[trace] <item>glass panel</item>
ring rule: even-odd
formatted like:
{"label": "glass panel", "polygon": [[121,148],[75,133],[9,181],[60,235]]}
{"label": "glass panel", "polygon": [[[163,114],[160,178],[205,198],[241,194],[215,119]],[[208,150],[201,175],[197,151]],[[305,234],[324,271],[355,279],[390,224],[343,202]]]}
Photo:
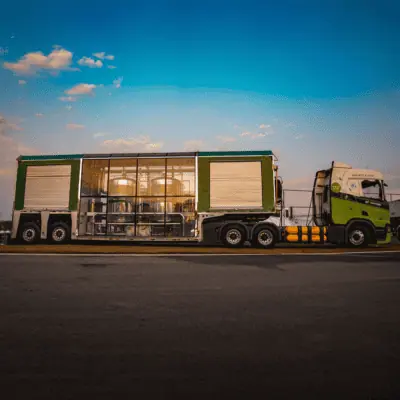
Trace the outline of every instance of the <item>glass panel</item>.
{"label": "glass panel", "polygon": [[136,181],[137,159],[118,159],[110,161],[109,196],[136,196]]}
{"label": "glass panel", "polygon": [[377,180],[363,180],[361,184],[363,196],[371,199],[380,200],[382,199],[382,190],[380,182]]}
{"label": "glass panel", "polygon": [[195,196],[195,159],[193,158],[183,159],[179,158],[175,159],[171,158],[167,160],[167,196]]}
{"label": "glass panel", "polygon": [[108,234],[112,235],[121,236],[126,236],[131,237],[135,235],[135,198],[133,197],[128,198],[128,197],[123,198],[120,197],[116,198],[108,198],[108,212],[107,216],[108,226]]}
{"label": "glass panel", "polygon": [[166,212],[169,213],[194,213],[195,209],[195,199],[192,197],[167,197],[166,202]]}
{"label": "glass panel", "polygon": [[161,214],[164,214],[165,210],[165,198],[163,197],[140,197],[137,201],[137,213]]}
{"label": "glass panel", "polygon": [[106,214],[107,198],[82,198],[80,203],[79,220],[79,228],[78,226],[79,235],[90,235],[94,236],[101,235],[105,235],[106,231]]}
{"label": "glass panel", "polygon": [[190,215],[191,214],[166,214],[166,236],[173,237],[193,237],[195,233],[194,228],[195,230],[195,218],[194,214]]}
{"label": "glass panel", "polygon": [[183,237],[190,237],[194,236],[195,220],[195,215],[194,211],[195,207],[195,199],[192,197],[169,197],[166,202],[166,209],[167,213],[166,218],[166,236]]}
{"label": "glass panel", "polygon": [[138,191],[138,195],[149,196],[165,196],[165,159],[163,158],[161,159],[139,159],[138,164],[138,185],[139,183]]}
{"label": "glass panel", "polygon": [[136,236],[164,236],[165,233],[164,229],[165,221],[165,197],[149,197],[147,198],[138,198],[137,205],[137,223]]}
{"label": "glass panel", "polygon": [[101,196],[107,194],[108,170],[108,160],[83,160],[82,173],[81,192],[81,196]]}

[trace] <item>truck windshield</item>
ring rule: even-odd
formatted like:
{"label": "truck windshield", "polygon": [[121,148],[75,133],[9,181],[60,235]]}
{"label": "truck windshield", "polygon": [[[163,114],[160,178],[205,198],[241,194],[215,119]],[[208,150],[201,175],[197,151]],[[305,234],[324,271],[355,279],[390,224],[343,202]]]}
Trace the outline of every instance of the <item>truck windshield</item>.
{"label": "truck windshield", "polygon": [[377,180],[363,180],[361,185],[362,187],[363,197],[369,198],[377,200],[384,201],[385,199],[384,185],[383,181]]}

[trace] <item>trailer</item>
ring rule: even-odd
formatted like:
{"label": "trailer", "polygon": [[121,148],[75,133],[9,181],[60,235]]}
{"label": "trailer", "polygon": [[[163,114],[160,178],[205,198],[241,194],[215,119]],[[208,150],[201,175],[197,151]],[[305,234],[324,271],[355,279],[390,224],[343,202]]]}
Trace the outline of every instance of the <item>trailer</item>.
{"label": "trailer", "polygon": [[[83,240],[130,241],[157,241],[194,242],[239,247],[248,242],[257,247],[271,248],[280,242],[293,243],[329,243],[359,247],[371,244],[389,243],[391,239],[389,205],[385,198],[383,176],[377,171],[353,169],[347,165],[334,162],[327,170],[317,172],[312,195],[312,223],[308,226],[294,226],[287,213],[283,197],[283,182],[279,175],[277,159],[272,151],[251,151],[109,154],[93,154],[22,156],[18,157],[18,165],[11,238],[29,244],[44,240],[56,243]],[[367,194],[369,188],[377,189],[378,193],[374,198]]]}
{"label": "trailer", "polygon": [[400,239],[400,199],[398,200],[392,201],[389,203],[390,211],[390,216],[393,235],[395,235],[399,241]]}

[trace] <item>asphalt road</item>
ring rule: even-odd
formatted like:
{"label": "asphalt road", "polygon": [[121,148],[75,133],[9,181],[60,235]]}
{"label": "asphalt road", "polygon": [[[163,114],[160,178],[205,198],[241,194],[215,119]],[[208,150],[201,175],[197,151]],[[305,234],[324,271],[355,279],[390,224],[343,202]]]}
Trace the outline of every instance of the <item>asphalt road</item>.
{"label": "asphalt road", "polygon": [[292,399],[400,399],[400,253],[363,255],[291,256],[205,256],[132,257],[12,256],[0,255],[0,386],[3,392],[16,399],[114,398],[167,399],[281,398]]}

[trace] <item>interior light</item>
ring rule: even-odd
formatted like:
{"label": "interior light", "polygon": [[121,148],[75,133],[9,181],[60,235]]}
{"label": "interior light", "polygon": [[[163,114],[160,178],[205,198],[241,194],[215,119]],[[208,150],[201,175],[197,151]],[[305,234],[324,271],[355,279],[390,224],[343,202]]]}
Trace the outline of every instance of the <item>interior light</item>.
{"label": "interior light", "polygon": [[128,180],[126,179],[119,179],[117,182],[118,185],[124,186],[128,185]]}

